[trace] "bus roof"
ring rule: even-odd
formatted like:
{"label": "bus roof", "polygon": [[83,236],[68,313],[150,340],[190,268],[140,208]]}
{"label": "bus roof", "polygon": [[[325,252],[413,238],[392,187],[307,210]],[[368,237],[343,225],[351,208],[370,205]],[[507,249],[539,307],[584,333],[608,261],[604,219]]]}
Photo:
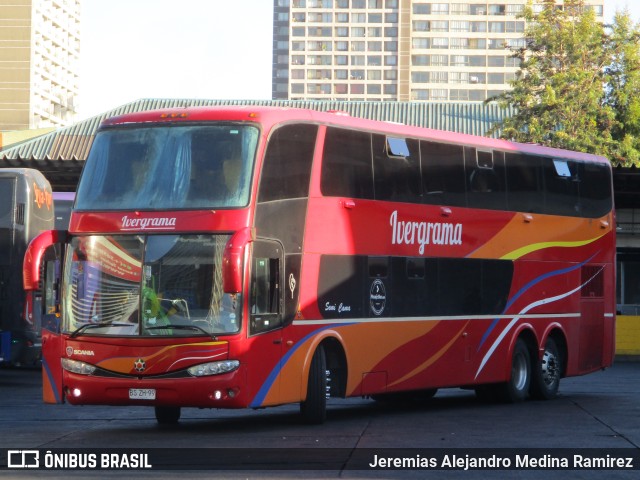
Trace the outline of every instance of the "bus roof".
{"label": "bus roof", "polygon": [[59,200],[64,200],[73,201],[75,198],[75,192],[62,192],[54,191],[53,193],[53,197],[54,201]]}
{"label": "bus roof", "polygon": [[357,129],[363,129],[393,135],[411,137],[454,144],[462,144],[482,149],[493,149],[511,152],[517,152],[543,156],[558,157],[575,160],[611,164],[606,157],[539,145],[518,143],[505,140],[413,126],[396,123],[364,119],[350,116],[344,112],[325,112],[295,108],[242,105],[244,106],[199,107],[172,108],[131,113],[106,119],[100,126],[104,127],[135,123],[169,123],[219,121],[223,120],[261,123],[267,130],[280,123],[299,121]]}

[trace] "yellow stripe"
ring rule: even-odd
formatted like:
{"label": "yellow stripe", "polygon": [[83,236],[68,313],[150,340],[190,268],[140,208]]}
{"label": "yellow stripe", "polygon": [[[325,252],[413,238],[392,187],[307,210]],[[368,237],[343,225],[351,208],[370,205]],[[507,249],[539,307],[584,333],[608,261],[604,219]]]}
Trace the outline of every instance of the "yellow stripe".
{"label": "yellow stripe", "polygon": [[510,260],[515,260],[532,252],[548,248],[557,247],[566,248],[583,246],[594,242],[601,238],[604,234],[592,239],[569,242],[571,241],[563,242],[545,242],[529,245],[515,250],[501,257],[501,259]]}

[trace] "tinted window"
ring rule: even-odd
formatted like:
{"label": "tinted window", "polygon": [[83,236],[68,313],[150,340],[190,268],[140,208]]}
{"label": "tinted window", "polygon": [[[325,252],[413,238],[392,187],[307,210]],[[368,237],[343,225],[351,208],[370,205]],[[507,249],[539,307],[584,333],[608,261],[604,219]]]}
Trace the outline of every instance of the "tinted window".
{"label": "tinted window", "polygon": [[0,181],[0,265],[9,265],[11,257],[11,247],[13,246],[14,216],[14,196],[15,180],[10,178],[2,178]]}
{"label": "tinted window", "polygon": [[508,209],[513,211],[528,212],[542,212],[544,207],[542,199],[542,170],[541,157],[536,156],[507,153],[505,162],[506,170],[508,198]]}
{"label": "tinted window", "polygon": [[553,159],[549,157],[543,157],[543,173],[545,192],[545,212],[549,214],[573,216],[581,216],[581,210],[579,198],[579,184],[578,169],[576,163],[572,161]]}
{"label": "tinted window", "polygon": [[76,206],[78,210],[114,210],[241,207],[249,203],[250,184],[259,132],[256,127],[217,123],[208,125],[185,125],[119,127],[102,130],[97,134],[86,162],[78,188]]}
{"label": "tinted window", "polygon": [[422,181],[424,189],[424,201],[430,204],[460,206],[466,206],[463,147],[426,141],[421,141],[420,145],[422,168]]}
{"label": "tinted window", "polygon": [[278,243],[258,240],[254,243],[251,267],[250,308],[250,334],[255,334],[278,328],[282,325],[281,306],[281,294],[280,290],[281,280],[281,248]]}
{"label": "tinted window", "polygon": [[612,206],[611,200],[612,196],[611,185],[611,175],[609,167],[604,164],[588,163],[580,164],[580,196],[583,216],[593,218],[604,216],[611,210]]}
{"label": "tinted window", "polygon": [[259,202],[292,198],[299,198],[308,196],[309,182],[317,132],[317,125],[288,125],[279,128],[271,135],[266,152],[260,183]]}
{"label": "tinted window", "polygon": [[14,213],[14,199],[15,179],[11,178],[0,178],[0,223],[3,227],[12,226]]}
{"label": "tinted window", "polygon": [[375,188],[375,199],[380,200],[420,203],[421,199],[419,145],[417,141],[410,139],[386,137],[382,135],[374,135],[372,140]]}
{"label": "tinted window", "polygon": [[364,310],[366,267],[366,257],[356,256],[322,255],[318,283],[318,307],[323,318],[330,318],[345,317],[350,318],[363,316]]}
{"label": "tinted window", "polygon": [[467,178],[467,198],[469,207],[485,209],[506,209],[506,193],[504,163],[504,152],[494,151],[485,151],[467,147],[465,150],[465,163]]}
{"label": "tinted window", "polygon": [[329,127],[326,133],[321,181],[321,189],[324,196],[341,196],[358,198],[373,199],[373,183],[371,149],[371,134]]}

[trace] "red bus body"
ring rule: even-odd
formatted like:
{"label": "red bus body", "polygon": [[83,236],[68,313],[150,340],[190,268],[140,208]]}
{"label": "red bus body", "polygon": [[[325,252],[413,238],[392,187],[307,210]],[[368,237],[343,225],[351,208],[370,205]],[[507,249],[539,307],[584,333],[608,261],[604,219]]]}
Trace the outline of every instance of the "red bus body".
{"label": "red bus body", "polygon": [[[131,114],[106,121],[100,130],[118,132],[117,128],[203,125],[227,122],[259,128],[248,203],[240,208],[83,210],[76,207],[71,216],[69,239],[95,235],[111,239],[104,244],[115,253],[107,268],[127,270],[134,281],[147,274],[140,263],[113,249],[119,239],[134,235],[225,234],[227,239],[222,256],[225,293],[242,293],[239,329],[231,334],[119,335],[98,329],[75,332],[58,328],[65,314],[65,298],[79,298],[63,291],[72,287],[62,282],[61,311],[43,334],[44,401],[78,404],[145,405],[171,409],[182,407],[253,408],[301,402],[311,421],[322,421],[325,400],[313,383],[333,396],[380,396],[400,392],[432,391],[440,387],[508,386],[519,366],[528,365],[527,388],[535,383],[549,356],[557,362],[556,377],[580,375],[610,366],[614,356],[615,291],[615,221],[611,204],[611,175],[607,160],[590,155],[302,110],[249,107],[245,108],[201,108]],[[508,165],[512,155],[527,156],[542,174],[559,176],[546,182],[587,191],[587,175],[572,174],[565,165],[587,164],[603,174],[605,207],[595,217],[497,208],[475,208],[476,191],[467,187],[459,202],[430,201],[424,176],[418,196],[422,203],[411,201],[327,194],[342,175],[323,173],[330,128],[333,139],[356,132],[370,135],[374,157],[376,142],[384,142],[385,162],[407,162],[416,155],[393,150],[420,150],[424,172],[428,145],[459,146],[467,159],[463,171],[500,172],[508,180],[518,173]],[[266,153],[279,127],[303,124],[316,141],[311,151],[308,194],[302,199],[260,201]],[[251,310],[257,264],[278,277],[271,285],[277,295],[275,324]],[[49,245],[70,243],[67,237],[50,234],[33,242],[25,260],[27,288],[36,288],[43,253]],[[217,375],[193,376],[186,370],[205,361],[238,361]],[[273,250],[280,263],[254,263],[259,247]],[[554,167],[536,166],[539,158],[565,159]],[[525,363],[513,362],[520,344],[526,347]],[[76,360],[73,371],[63,368],[61,360]],[[540,194],[540,202],[553,203],[551,193]],[[375,170],[376,182],[382,179],[383,166]],[[376,195],[386,186],[376,183]],[[550,338],[556,350],[547,351]],[[516,194],[505,193],[506,203]],[[326,376],[313,370],[326,369]]]}

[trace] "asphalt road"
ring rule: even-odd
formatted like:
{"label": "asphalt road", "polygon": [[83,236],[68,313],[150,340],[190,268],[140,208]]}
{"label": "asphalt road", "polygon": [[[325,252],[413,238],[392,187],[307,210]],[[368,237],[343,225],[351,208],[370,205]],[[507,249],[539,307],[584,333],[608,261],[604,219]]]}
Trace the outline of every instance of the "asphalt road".
{"label": "asphalt road", "polygon": [[[299,418],[297,404],[262,410],[184,410],[178,426],[167,428],[156,425],[153,409],[146,407],[121,407],[44,405],[40,396],[40,372],[35,370],[0,369],[0,478],[132,478],[175,479],[177,475],[186,478],[433,478],[491,479],[495,478],[640,479],[640,362],[617,362],[611,369],[582,377],[562,379],[559,398],[552,401],[530,401],[513,405],[481,403],[472,392],[458,389],[441,390],[435,398],[425,403],[380,404],[368,399],[331,400],[326,424],[317,426],[304,425]],[[53,453],[59,462],[71,462],[69,454],[78,455],[75,461],[94,461],[100,467],[101,455],[117,452],[116,466],[144,459],[155,468],[150,470],[7,469],[9,450],[38,450],[42,465],[47,451]],[[632,458],[633,468],[597,469],[584,463],[594,457],[616,462],[619,456]],[[511,460],[510,470],[464,468],[464,462],[500,460]],[[566,458],[571,469],[543,469],[545,462],[560,462]],[[512,468],[527,455],[540,463],[528,468]],[[416,461],[421,468],[401,469],[385,464]],[[582,462],[578,469],[574,464],[576,453]],[[457,461],[463,462],[452,468],[446,468]]]}

